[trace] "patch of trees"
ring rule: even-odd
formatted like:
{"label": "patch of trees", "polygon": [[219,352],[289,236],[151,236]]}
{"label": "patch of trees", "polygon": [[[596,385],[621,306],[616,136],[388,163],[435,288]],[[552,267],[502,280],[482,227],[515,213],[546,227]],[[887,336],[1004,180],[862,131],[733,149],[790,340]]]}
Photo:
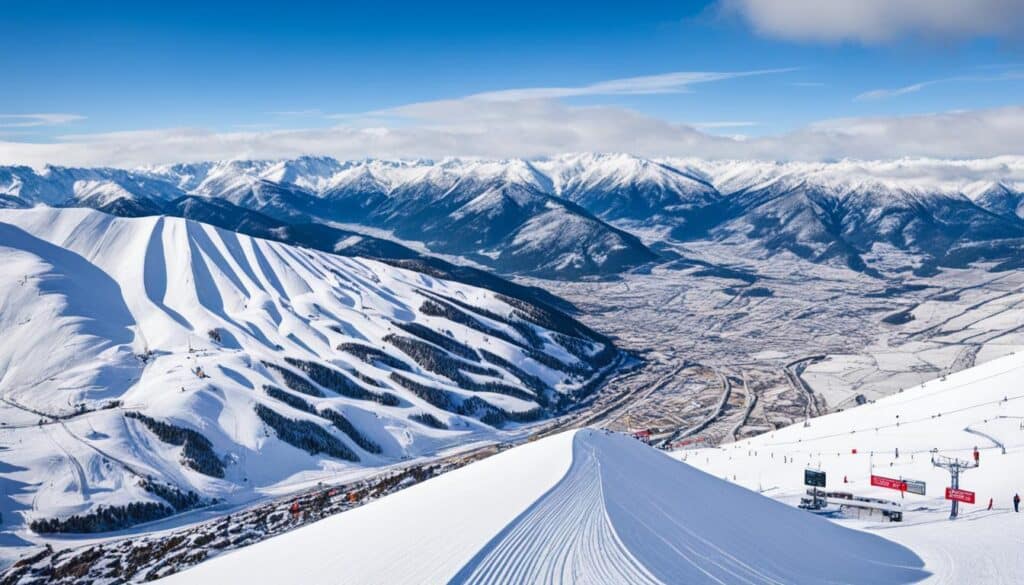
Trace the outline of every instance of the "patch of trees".
{"label": "patch of trees", "polygon": [[579,376],[586,376],[589,372],[589,368],[579,363],[569,364],[564,362],[550,354],[531,348],[527,348],[526,353],[529,357],[551,369],[552,369]]}
{"label": "patch of trees", "polygon": [[545,411],[539,407],[523,412],[510,412],[494,405],[479,397],[474,396],[464,399],[450,392],[409,379],[392,371],[391,378],[433,406],[458,414],[477,418],[486,424],[497,427],[501,426],[507,422],[528,422],[536,420],[543,416]]}
{"label": "patch of trees", "polygon": [[324,393],[303,377],[289,369],[273,363],[262,361],[261,363],[266,367],[276,371],[281,375],[287,387],[298,392],[315,397],[325,397]]}
{"label": "patch of trees", "polygon": [[355,399],[374,401],[387,406],[397,406],[401,403],[398,398],[392,394],[384,392],[380,394],[368,391],[341,372],[318,363],[286,357],[285,361],[308,375],[315,382],[321,386],[328,388],[343,396]]}
{"label": "patch of trees", "polygon": [[455,379],[453,376],[458,376],[460,370],[485,375],[500,377],[500,373],[496,370],[454,358],[446,352],[424,341],[408,337],[392,334],[388,334],[383,340],[393,345],[411,357],[418,364],[426,370]]}
{"label": "patch of trees", "polygon": [[351,372],[354,377],[363,382],[371,386],[379,388],[383,388],[384,386],[381,382],[371,377],[364,374],[358,370],[352,369]]}
{"label": "patch of trees", "polygon": [[214,450],[212,445],[206,437],[196,431],[157,420],[137,412],[127,411],[124,416],[137,420],[143,424],[162,441],[172,445],[183,446],[181,463],[187,467],[209,476],[219,478],[224,478],[224,465]]}
{"label": "patch of trees", "polygon": [[545,329],[575,337],[587,338],[606,343],[606,338],[563,313],[543,307],[512,297],[498,293],[497,298],[517,310],[516,315]]}
{"label": "patch of trees", "polygon": [[29,525],[30,529],[37,533],[73,533],[77,534],[106,532],[124,529],[141,523],[165,518],[175,513],[197,507],[201,502],[201,498],[193,491],[184,491],[176,487],[147,479],[142,479],[139,484],[144,490],[161,498],[167,502],[131,502],[127,504],[110,506],[100,505],[89,513],[73,515],[67,518],[45,518],[32,520]]}
{"label": "patch of trees", "polygon": [[340,413],[332,409],[325,409],[319,412],[320,416],[330,421],[339,430],[351,438],[355,443],[368,452],[378,454],[382,452],[381,447],[361,433],[349,420]]}
{"label": "patch of trees", "polygon": [[95,533],[119,530],[141,523],[164,518],[174,513],[174,509],[164,503],[150,502],[132,502],[122,506],[107,506],[101,505],[88,514],[75,515],[62,519],[56,518],[36,519],[29,523],[30,530],[40,534],[53,533]]}
{"label": "patch of trees", "polygon": [[618,354],[617,348],[609,342],[610,343],[602,343],[602,348],[595,354],[591,356],[588,361],[593,368],[598,369],[603,368],[613,362]]}
{"label": "patch of trees", "polygon": [[392,372],[389,377],[397,383],[428,403],[444,410],[455,412],[456,405],[450,392],[418,382],[401,375],[396,372]]}
{"label": "patch of trees", "polygon": [[422,413],[414,414],[407,417],[411,420],[415,421],[432,428],[446,430],[448,429],[448,425],[436,417],[429,413]]}
{"label": "patch of trees", "polygon": [[556,342],[564,348],[571,354],[580,360],[585,362],[589,362],[591,358],[591,351],[592,347],[590,343],[581,339],[555,332],[553,336]]}
{"label": "patch of trees", "polygon": [[139,484],[144,490],[160,497],[166,501],[177,511],[184,511],[196,507],[201,503],[201,499],[197,493],[191,490],[184,491],[175,486],[170,485],[146,479],[143,479]]}
{"label": "patch of trees", "polygon": [[[514,338],[506,332],[490,326],[467,314],[449,303],[433,298],[427,298],[420,307],[420,312],[427,315],[441,317],[468,327],[490,336],[501,339],[515,345],[522,345],[521,341]],[[500,317],[497,321],[505,321]]]}
{"label": "patch of trees", "polygon": [[336,458],[354,462],[359,462],[359,457],[339,439],[312,421],[290,419],[261,404],[256,404],[255,409],[257,414],[262,421],[275,431],[278,437],[283,441],[312,455],[323,453]]}
{"label": "patch of trees", "polygon": [[210,340],[216,343],[220,344],[222,341],[222,337],[219,328],[214,328],[209,330],[208,330],[207,334]]}
{"label": "patch of trees", "polygon": [[494,427],[500,427],[509,421],[518,423],[535,421],[544,416],[544,409],[536,408],[522,412],[511,412],[496,406],[478,397],[474,396],[463,401],[460,407],[460,414],[477,418],[482,422]]}
{"label": "patch of trees", "polygon": [[449,303],[467,310],[476,314],[498,322],[507,323],[509,317],[494,312],[487,309],[470,304],[453,297],[442,295],[432,292],[417,290],[421,295],[438,301],[442,303]]}
{"label": "patch of trees", "polygon": [[568,336],[558,333],[554,333],[555,340],[568,351],[582,362],[588,364],[593,369],[599,369],[604,367],[611,363],[615,358],[617,351],[615,347],[609,343],[602,344],[600,349],[595,353],[591,354],[592,348],[591,342],[575,337]]}
{"label": "patch of trees", "polygon": [[419,338],[432,343],[446,350],[451,353],[474,362],[479,362],[480,358],[476,351],[472,348],[456,340],[435,331],[421,324],[413,322],[406,323],[400,322],[394,322],[395,326]]}
{"label": "patch of trees", "polygon": [[485,360],[502,368],[511,373],[519,379],[528,387],[536,391],[538,396],[542,396],[548,390],[548,386],[538,377],[525,371],[513,363],[500,356],[486,350],[481,349],[480,352]]}
{"label": "patch of trees", "polygon": [[507,322],[528,342],[531,347],[538,348],[543,348],[544,344],[544,341],[537,332],[533,325],[523,321],[513,319]]}
{"label": "patch of trees", "polygon": [[376,366],[382,364],[397,370],[408,371],[412,370],[411,366],[402,360],[385,352],[380,349],[356,343],[342,343],[337,346],[338,350],[346,352],[357,357],[367,363]]}
{"label": "patch of trees", "polygon": [[452,357],[445,352],[425,342],[406,337],[390,334],[383,338],[411,357],[426,370],[442,375],[450,379],[460,388],[473,391],[499,393],[534,402],[536,396],[510,385],[494,381],[480,382],[463,374],[467,372],[500,378],[501,373],[494,369],[468,363]]}
{"label": "patch of trees", "polygon": [[306,412],[315,414],[315,409],[305,400],[280,388],[270,385],[263,385],[263,389],[269,396],[282,402],[296,409]]}

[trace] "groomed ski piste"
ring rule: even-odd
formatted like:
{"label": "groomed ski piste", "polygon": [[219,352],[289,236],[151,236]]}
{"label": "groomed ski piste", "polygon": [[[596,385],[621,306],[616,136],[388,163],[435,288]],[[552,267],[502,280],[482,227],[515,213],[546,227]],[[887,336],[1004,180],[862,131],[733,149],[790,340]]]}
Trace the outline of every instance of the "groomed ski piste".
{"label": "groomed ski piste", "polygon": [[414,583],[700,583],[805,584],[839,583],[888,584],[916,582],[926,577],[922,561],[908,548],[867,532],[852,530],[703,473],[629,437],[590,429],[562,433],[523,445],[351,511],[217,558],[160,581],[169,585],[211,583],[393,584]]}
{"label": "groomed ski piste", "polygon": [[[825,490],[901,503],[903,522],[887,522],[878,511],[827,508],[837,523],[866,531],[906,545],[924,560],[930,583],[967,584],[1019,584],[1024,578],[1024,513],[1013,513],[1012,497],[1019,493],[1024,499],[1024,352],[1017,352],[850,410],[821,417],[746,440],[714,448],[674,452],[674,456],[713,475],[795,506],[806,493],[804,469],[823,470],[827,479]],[[945,499],[945,487],[950,485],[950,473],[932,464],[932,454],[973,462],[974,448],[979,449],[979,466],[961,473],[959,489],[975,492],[975,505],[961,503],[957,520],[949,520],[951,502]],[[926,482],[925,496],[870,485],[870,475]]]}

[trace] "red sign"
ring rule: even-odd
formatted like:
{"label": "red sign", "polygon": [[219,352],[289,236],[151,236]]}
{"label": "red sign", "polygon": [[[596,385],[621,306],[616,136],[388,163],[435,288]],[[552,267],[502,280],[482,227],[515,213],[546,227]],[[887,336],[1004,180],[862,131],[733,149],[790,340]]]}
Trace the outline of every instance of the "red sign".
{"label": "red sign", "polygon": [[904,481],[881,476],[871,475],[871,485],[873,486],[880,487],[902,491],[907,491],[907,485]]}
{"label": "red sign", "polygon": [[970,504],[975,504],[975,493],[971,491],[951,488],[952,487],[947,487],[945,491],[945,498],[948,500],[954,500]]}

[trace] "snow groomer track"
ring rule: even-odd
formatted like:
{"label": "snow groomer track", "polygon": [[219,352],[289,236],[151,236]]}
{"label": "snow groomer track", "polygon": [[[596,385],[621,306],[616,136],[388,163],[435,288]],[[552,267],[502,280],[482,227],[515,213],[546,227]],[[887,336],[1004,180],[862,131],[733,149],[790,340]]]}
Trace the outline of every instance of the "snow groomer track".
{"label": "snow groomer track", "polygon": [[229,579],[249,583],[559,583],[747,583],[751,584],[812,583],[911,583],[927,577],[922,561],[907,548],[868,533],[851,530],[702,473],[628,437],[588,429],[564,433],[511,450],[352,511],[213,560],[167,579],[167,583],[209,583]]}

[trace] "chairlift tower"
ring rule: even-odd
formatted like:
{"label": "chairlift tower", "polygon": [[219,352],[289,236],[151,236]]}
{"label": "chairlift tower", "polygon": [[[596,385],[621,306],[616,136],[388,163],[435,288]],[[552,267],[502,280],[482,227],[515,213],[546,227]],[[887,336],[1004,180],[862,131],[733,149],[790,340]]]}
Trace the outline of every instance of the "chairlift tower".
{"label": "chairlift tower", "polygon": [[[977,468],[980,464],[976,461],[966,461],[955,458],[939,455],[936,448],[932,453],[931,461],[933,465],[947,470],[951,476],[951,486],[954,490],[959,489],[959,474],[969,469]],[[955,519],[958,515],[958,501],[954,499],[951,502],[951,508],[950,519]]]}

